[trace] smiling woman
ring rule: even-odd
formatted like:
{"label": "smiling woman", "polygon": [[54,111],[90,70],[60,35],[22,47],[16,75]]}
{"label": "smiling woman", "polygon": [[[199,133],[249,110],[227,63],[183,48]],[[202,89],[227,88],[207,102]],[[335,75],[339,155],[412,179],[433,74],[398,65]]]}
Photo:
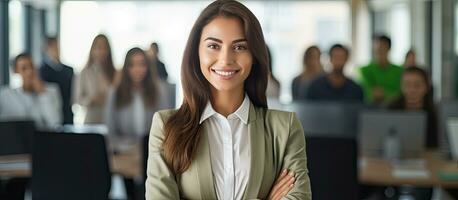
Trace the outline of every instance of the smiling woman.
{"label": "smiling woman", "polygon": [[182,83],[184,94],[184,101],[179,109],[162,111],[155,114],[150,134],[146,189],[146,199],[302,199],[306,200],[311,199],[310,184],[307,167],[304,134],[299,121],[293,113],[268,110],[265,93],[267,85],[268,67],[269,63],[266,46],[260,24],[252,12],[239,2],[231,0],[217,0],[204,9],[195,23],[187,43],[182,64]]}

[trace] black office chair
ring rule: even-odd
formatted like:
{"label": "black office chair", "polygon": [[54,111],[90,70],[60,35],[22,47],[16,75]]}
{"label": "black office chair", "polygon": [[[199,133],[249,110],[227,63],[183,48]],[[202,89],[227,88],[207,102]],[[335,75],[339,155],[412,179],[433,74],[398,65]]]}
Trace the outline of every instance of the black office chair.
{"label": "black office chair", "polygon": [[0,121],[0,155],[28,154],[31,153],[33,136],[35,132],[35,127],[34,122],[30,121]]}
{"label": "black office chair", "polygon": [[97,134],[50,133],[38,132],[34,138],[34,147],[32,157],[32,198],[35,200],[59,200],[63,199],[70,200],[79,200],[83,199],[90,200],[97,200],[108,199],[111,183],[111,176],[104,136]]}
{"label": "black office chair", "polygon": [[307,155],[309,175],[311,182],[311,188],[314,200],[332,200],[336,199],[357,200],[359,191],[357,171],[357,145],[355,139],[345,138],[315,137],[306,137],[307,149]]}

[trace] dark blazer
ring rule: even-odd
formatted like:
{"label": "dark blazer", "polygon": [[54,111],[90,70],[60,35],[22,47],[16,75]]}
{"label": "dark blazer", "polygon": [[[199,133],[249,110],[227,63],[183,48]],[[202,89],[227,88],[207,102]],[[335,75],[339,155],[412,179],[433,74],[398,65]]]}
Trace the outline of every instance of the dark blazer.
{"label": "dark blazer", "polygon": [[40,68],[40,75],[43,80],[47,82],[55,83],[59,86],[60,92],[62,99],[62,108],[63,124],[73,124],[73,113],[71,108],[72,104],[71,102],[72,96],[72,85],[74,73],[72,68],[66,65],[62,64],[57,64],[54,68],[50,66],[49,62],[44,61]]}
{"label": "dark blazer", "polygon": [[164,64],[161,60],[157,59],[155,63],[153,64],[156,66],[158,75],[161,80],[167,81],[168,75],[166,68]]}

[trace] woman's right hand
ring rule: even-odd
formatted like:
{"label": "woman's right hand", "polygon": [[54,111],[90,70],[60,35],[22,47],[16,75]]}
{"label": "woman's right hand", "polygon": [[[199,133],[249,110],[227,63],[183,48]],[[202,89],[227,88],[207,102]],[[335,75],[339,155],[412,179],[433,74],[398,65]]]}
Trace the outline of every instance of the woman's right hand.
{"label": "woman's right hand", "polygon": [[286,169],[282,171],[282,172],[277,178],[272,188],[268,197],[268,200],[279,200],[283,197],[287,195],[289,191],[293,188],[295,181],[295,173]]}

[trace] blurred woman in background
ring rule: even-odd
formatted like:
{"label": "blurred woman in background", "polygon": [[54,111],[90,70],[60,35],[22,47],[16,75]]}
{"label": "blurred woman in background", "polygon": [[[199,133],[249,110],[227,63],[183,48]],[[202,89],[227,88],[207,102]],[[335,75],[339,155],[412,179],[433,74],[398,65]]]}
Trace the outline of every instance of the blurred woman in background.
{"label": "blurred woman in background", "polygon": [[306,49],[303,56],[303,71],[299,76],[295,77],[292,83],[292,92],[293,100],[305,99],[307,89],[310,82],[324,72],[320,59],[321,57],[321,52],[318,47],[314,45]]}
{"label": "blurred woman in background", "polygon": [[432,95],[429,95],[431,85],[427,74],[424,70],[416,66],[412,66],[405,69],[402,75],[401,80],[401,96],[396,100],[389,106],[390,109],[401,110],[421,110],[427,112],[427,133],[425,142],[426,142],[425,146],[428,148],[438,148],[438,138],[437,119],[436,108],[433,101]]}
{"label": "blurred woman in background", "polygon": [[150,66],[144,51],[139,48],[133,48],[128,51],[126,56],[119,85],[110,89],[108,94],[105,120],[110,134],[119,137],[123,137],[138,138],[148,133],[151,123],[153,115],[158,109],[164,109],[167,100],[160,97],[166,97],[165,90],[160,81],[156,73]]}
{"label": "blurred woman in background", "polygon": [[86,115],[84,121],[85,124],[90,123],[104,123],[104,118],[103,120],[106,98],[109,87],[112,86],[115,80],[116,71],[113,64],[111,49],[108,39],[105,35],[99,33],[92,42],[88,61],[78,78],[75,93],[76,103],[86,108]]}

